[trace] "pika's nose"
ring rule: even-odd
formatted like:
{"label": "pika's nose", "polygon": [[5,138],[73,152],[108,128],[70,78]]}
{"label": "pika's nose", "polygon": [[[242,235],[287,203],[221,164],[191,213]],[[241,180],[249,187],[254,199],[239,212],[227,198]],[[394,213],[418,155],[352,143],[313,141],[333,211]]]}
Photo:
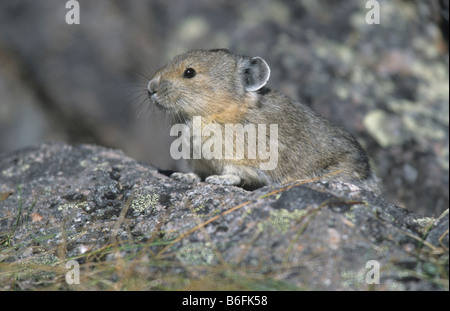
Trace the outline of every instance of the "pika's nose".
{"label": "pika's nose", "polygon": [[149,81],[148,86],[148,90],[149,96],[151,96],[157,92],[157,88],[159,84],[160,77],[159,76]]}

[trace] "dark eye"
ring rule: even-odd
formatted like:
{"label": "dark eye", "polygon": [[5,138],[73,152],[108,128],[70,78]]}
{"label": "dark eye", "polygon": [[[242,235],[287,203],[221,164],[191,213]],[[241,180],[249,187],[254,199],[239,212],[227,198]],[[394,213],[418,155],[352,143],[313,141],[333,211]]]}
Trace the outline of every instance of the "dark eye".
{"label": "dark eye", "polygon": [[190,79],[194,77],[195,77],[196,73],[196,71],[192,68],[187,68],[184,72],[183,76],[185,77],[183,78],[187,78]]}

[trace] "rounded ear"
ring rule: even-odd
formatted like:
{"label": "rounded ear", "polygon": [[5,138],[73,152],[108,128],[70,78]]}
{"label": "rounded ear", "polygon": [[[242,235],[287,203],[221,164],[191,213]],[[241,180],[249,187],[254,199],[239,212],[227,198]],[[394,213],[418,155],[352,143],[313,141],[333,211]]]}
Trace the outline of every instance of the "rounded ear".
{"label": "rounded ear", "polygon": [[251,58],[246,58],[241,62],[242,70],[241,72],[242,76],[242,80],[246,91],[257,91],[265,85],[269,79],[270,75],[270,69],[268,65],[265,60],[259,57],[255,57]]}

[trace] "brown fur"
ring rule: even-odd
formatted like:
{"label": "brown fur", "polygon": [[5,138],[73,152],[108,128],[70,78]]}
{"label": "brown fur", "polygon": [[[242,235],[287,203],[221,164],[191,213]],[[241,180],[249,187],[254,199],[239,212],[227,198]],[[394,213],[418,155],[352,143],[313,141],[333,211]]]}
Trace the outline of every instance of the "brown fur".
{"label": "brown fur", "polygon": [[[224,50],[195,50],[176,57],[167,65],[157,72],[149,84],[150,98],[155,104],[171,112],[177,120],[190,125],[194,116],[202,116],[202,129],[207,124],[212,123],[219,124],[223,130],[226,124],[278,124],[278,166],[273,170],[260,170],[259,165],[260,159],[207,159],[190,160],[195,172],[203,178],[209,177],[212,182],[239,184],[253,188],[274,182],[283,183],[299,179],[313,178],[339,171],[341,172],[326,178],[351,182],[367,189],[378,191],[378,182],[371,170],[365,153],[355,139],[349,134],[318,115],[306,106],[296,102],[285,96],[264,87],[270,70],[265,62],[246,57],[236,55]],[[185,78],[184,73],[187,68],[195,68],[196,75],[192,78]],[[232,143],[224,140],[224,145]],[[204,143],[209,137],[203,137]]]}

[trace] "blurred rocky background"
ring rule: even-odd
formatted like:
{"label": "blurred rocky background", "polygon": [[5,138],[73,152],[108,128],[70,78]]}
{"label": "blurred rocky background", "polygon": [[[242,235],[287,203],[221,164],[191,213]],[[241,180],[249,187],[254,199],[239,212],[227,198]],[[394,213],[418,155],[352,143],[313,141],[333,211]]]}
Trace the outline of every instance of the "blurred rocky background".
{"label": "blurred rocky background", "polygon": [[150,105],[146,97],[146,84],[154,72],[176,55],[190,49],[226,47],[236,53],[265,58],[273,71],[268,86],[297,99],[355,135],[367,151],[385,188],[384,196],[392,202],[425,215],[438,216],[449,205],[449,108],[448,1],[422,1],[380,0],[380,24],[367,24],[365,18],[369,11],[364,0],[296,1],[233,1],[135,0],[126,2],[119,0],[80,0],[81,18],[79,25],[66,25],[66,1],[0,0],[0,154],[52,139],[72,143],[93,143],[124,150],[128,155],[163,169],[179,169],[170,156],[170,118]]}

